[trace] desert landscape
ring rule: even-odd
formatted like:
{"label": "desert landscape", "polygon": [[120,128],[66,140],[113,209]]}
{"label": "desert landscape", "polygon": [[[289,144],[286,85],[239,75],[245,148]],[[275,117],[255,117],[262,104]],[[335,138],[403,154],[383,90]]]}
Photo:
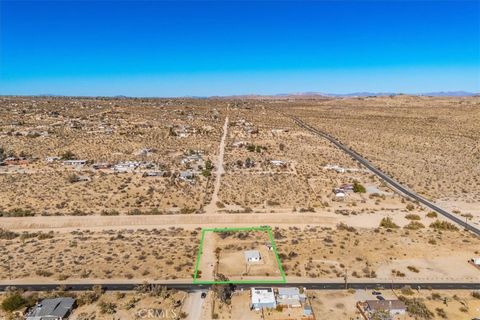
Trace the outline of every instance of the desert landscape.
{"label": "desert landscape", "polygon": [[[196,264],[199,260],[198,281],[282,280],[280,269],[267,232],[206,232],[202,252],[200,248],[202,228],[270,227],[286,283],[480,283],[480,269],[470,261],[480,255],[480,238],[446,217],[398,192],[382,179],[331,143],[297,125],[295,117],[333,136],[365,157],[375,166],[399,182],[473,226],[479,226],[478,198],[480,121],[480,98],[441,98],[398,95],[389,97],[338,98],[324,97],[168,99],[26,97],[0,97],[0,227],[0,283],[34,284],[109,283],[193,283]],[[200,311],[203,319],[261,319],[259,311],[244,312],[251,298],[246,291],[228,291],[230,287],[215,286],[204,296],[197,292],[182,295],[187,304],[181,311],[180,293],[175,293],[173,300],[106,292],[102,301],[75,309],[74,319],[103,319],[113,315],[125,319],[135,314],[136,307],[124,310],[124,305],[161,307],[165,300],[187,319]],[[354,302],[373,298],[360,290],[330,291],[308,290],[303,306],[312,309],[273,308],[262,315],[267,319],[303,318],[311,309],[317,319],[337,317],[356,318],[360,314]],[[419,296],[430,312],[425,319],[452,318],[475,314],[476,298],[454,296],[449,292],[440,293],[459,307],[443,307],[437,293],[421,291],[411,293],[385,292],[383,297],[408,305]]]}

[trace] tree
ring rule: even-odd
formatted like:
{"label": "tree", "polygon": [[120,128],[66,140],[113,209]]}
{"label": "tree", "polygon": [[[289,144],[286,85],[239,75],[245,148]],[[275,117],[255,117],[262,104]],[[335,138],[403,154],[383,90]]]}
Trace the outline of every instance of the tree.
{"label": "tree", "polygon": [[5,151],[3,147],[1,145],[0,147],[0,161],[4,161],[3,160],[5,157]]}
{"label": "tree", "polygon": [[[235,290],[235,285],[231,284],[216,284],[212,286],[212,290],[218,299],[222,302],[226,304],[230,304],[232,295]],[[221,274],[217,274],[216,280],[219,281],[227,281],[229,280],[225,275]]]}
{"label": "tree", "polygon": [[19,309],[27,304],[27,300],[18,292],[14,292],[9,294],[8,295],[3,301],[1,305],[1,306],[4,311],[11,312]]}
{"label": "tree", "polygon": [[366,188],[362,185],[356,181],[355,181],[353,185],[353,191],[356,193],[364,193],[366,192]]}

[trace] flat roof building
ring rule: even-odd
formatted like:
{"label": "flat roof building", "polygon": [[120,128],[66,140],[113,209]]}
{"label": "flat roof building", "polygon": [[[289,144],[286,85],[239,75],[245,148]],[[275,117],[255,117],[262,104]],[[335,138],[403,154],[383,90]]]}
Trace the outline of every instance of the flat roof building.
{"label": "flat roof building", "polygon": [[258,310],[264,308],[276,308],[276,303],[275,296],[273,288],[267,287],[259,287],[255,288],[251,288],[251,305],[253,309],[257,309]]}

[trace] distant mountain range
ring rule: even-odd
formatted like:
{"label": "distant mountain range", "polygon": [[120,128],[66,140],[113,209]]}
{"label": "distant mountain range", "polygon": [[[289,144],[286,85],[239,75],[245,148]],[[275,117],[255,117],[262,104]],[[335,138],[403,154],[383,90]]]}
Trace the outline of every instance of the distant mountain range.
{"label": "distant mountain range", "polygon": [[[274,95],[279,97],[296,96],[308,96],[331,97],[358,97],[381,96],[393,96],[400,95],[403,93],[387,92],[358,92],[342,94],[329,93],[309,92],[302,92],[300,93],[280,94]],[[432,92],[416,94],[407,94],[405,95],[423,96],[446,97],[460,97],[473,96],[480,95],[480,93],[475,93],[463,91],[441,91],[439,92]]]}
{"label": "distant mountain range", "polygon": [[[234,95],[222,96],[218,95],[209,97],[205,96],[184,96],[181,98],[248,98],[252,99],[257,98],[271,98],[280,97],[284,98],[307,97],[315,97],[322,98],[336,97],[340,98],[345,97],[375,97],[403,95],[403,93],[387,92],[358,92],[341,94],[314,92],[299,92],[297,93],[284,93],[269,95],[254,94]],[[476,93],[464,91],[441,91],[437,92],[420,93],[416,94],[408,93],[404,95],[418,96],[445,97],[461,97],[480,96],[480,93]],[[40,94],[36,96],[49,97],[62,97],[62,95],[48,94]],[[112,98],[128,98],[131,96],[121,95],[117,95]]]}

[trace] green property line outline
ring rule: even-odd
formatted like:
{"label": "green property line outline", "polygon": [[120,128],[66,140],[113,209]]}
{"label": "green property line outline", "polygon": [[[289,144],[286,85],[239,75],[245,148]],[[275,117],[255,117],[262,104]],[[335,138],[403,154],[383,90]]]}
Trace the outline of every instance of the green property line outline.
{"label": "green property line outline", "polygon": [[[271,227],[267,226],[260,226],[258,227],[252,227],[222,228],[202,228],[202,232],[200,241],[200,245],[197,256],[197,260],[195,266],[193,284],[238,284],[283,284],[287,282],[285,273],[280,259],[278,253],[276,245],[274,239]],[[232,231],[266,231],[268,235],[274,252],[278,267],[280,271],[282,280],[232,280],[226,281],[204,280],[198,280],[198,274],[200,261],[203,250],[205,235],[206,232],[229,232]]]}

